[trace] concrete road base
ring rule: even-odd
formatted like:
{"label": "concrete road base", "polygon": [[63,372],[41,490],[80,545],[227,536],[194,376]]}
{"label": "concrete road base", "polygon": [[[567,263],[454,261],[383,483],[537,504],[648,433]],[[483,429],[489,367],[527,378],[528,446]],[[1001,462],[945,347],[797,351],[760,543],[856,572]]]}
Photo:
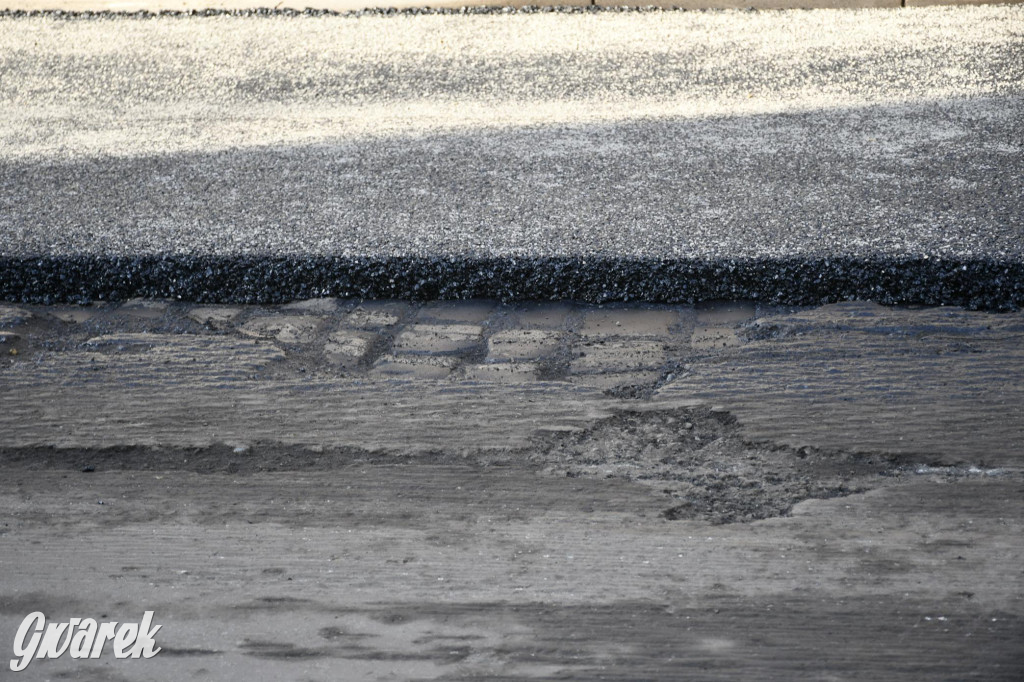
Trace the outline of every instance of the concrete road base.
{"label": "concrete road base", "polygon": [[151,660],[35,660],[22,679],[438,679],[794,679],[1020,679],[1024,512],[1022,339],[1024,316],[947,309],[898,309],[857,302],[808,309],[770,308],[742,302],[681,306],[584,306],[569,302],[505,305],[490,301],[439,303],[321,299],[284,306],[226,307],[143,301],[80,307],[5,306],[1,311],[0,506],[0,641],[11,642],[21,619],[36,609],[57,620],[78,616],[132,621],[153,609],[163,651]]}

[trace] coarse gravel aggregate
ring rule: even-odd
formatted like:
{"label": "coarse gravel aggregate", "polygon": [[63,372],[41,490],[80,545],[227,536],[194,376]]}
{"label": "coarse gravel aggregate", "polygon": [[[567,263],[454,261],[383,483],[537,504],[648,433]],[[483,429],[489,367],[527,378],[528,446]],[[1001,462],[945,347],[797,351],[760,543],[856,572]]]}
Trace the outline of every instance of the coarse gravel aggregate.
{"label": "coarse gravel aggregate", "polygon": [[724,298],[802,304],[860,298],[884,302],[1014,308],[1024,301],[1024,146],[1024,9],[1016,5],[907,10],[712,12],[558,10],[390,12],[1,13],[0,39],[0,299],[40,302],[160,297],[210,302],[276,302],[320,296],[688,301]]}

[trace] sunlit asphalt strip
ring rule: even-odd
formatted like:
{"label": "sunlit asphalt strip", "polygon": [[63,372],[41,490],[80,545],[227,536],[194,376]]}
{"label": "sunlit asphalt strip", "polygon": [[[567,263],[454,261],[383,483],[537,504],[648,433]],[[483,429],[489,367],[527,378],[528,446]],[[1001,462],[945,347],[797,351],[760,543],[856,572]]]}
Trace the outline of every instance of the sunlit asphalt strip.
{"label": "sunlit asphalt strip", "polygon": [[275,301],[316,296],[553,298],[679,300],[738,297],[800,304],[847,298],[1004,308],[1024,302],[1024,154],[1024,11],[1019,5],[891,10],[741,13],[627,12],[314,16],[293,13],[215,14],[210,16],[4,15],[0,30],[0,298],[45,301],[155,296],[210,301]]}

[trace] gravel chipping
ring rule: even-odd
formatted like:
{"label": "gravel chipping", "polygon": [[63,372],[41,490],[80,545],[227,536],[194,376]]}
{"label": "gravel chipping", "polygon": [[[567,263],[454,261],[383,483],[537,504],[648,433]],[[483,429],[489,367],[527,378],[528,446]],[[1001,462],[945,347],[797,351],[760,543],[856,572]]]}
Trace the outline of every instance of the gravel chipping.
{"label": "gravel chipping", "polygon": [[888,11],[702,12],[478,9],[347,13],[275,11],[168,13],[1,13],[0,29],[0,299],[55,302],[152,296],[210,302],[276,302],[321,296],[688,301],[730,297],[801,305],[856,298],[885,302],[1014,309],[1024,300],[1024,153],[1024,7],[984,6]]}

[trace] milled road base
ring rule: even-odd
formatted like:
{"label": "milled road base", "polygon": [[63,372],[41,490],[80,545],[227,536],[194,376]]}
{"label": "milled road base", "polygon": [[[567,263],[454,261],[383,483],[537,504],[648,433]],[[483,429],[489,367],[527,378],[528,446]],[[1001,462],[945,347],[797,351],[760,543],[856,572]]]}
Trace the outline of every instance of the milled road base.
{"label": "milled road base", "polygon": [[0,242],[0,298],[37,302],[163,297],[206,302],[278,302],[319,296],[686,301],[734,297],[801,305],[857,298],[892,303],[954,304],[975,308],[1012,308],[1024,301],[1024,193],[1024,100],[1020,6],[893,11],[744,13],[628,12],[423,15],[7,16],[0,18],[4,87],[0,92]]}
{"label": "milled road base", "polygon": [[6,408],[0,418],[6,447],[104,447],[127,446],[208,447],[217,443],[277,443],[292,446],[428,453],[437,450],[460,453],[527,447],[537,431],[588,429],[595,420],[629,410],[677,410],[706,405],[734,412],[747,439],[809,448],[907,456],[919,463],[986,467],[1017,466],[1024,443],[1024,325],[1021,314],[980,313],[951,308],[909,310],[856,302],[803,310],[744,303],[693,306],[544,304],[504,304],[491,300],[428,303],[320,299],[283,306],[210,306],[152,301],[76,306],[3,308],[2,394]]}
{"label": "milled road base", "polygon": [[657,679],[786,680],[809,676],[872,680],[1021,679],[1024,606],[1019,588],[1024,564],[1024,316],[943,308],[910,310],[859,302],[796,310],[741,302],[678,306],[376,301],[317,299],[280,306],[207,306],[148,300],[86,306],[0,306],[0,641],[10,642],[21,619],[39,609],[55,620],[81,616],[130,621],[153,609],[163,652],[149,661],[34,661],[23,679],[95,679]]}
{"label": "milled road base", "polygon": [[1020,597],[1022,520],[1021,481],[975,479],[954,483],[928,477],[864,495],[803,504],[788,518],[725,526],[660,518],[657,507],[623,482],[543,477],[520,468],[357,464],[327,473],[199,474],[183,471],[32,470],[4,465],[0,502],[5,524],[0,540],[0,639],[9,644],[22,617],[39,609],[55,620],[86,616],[129,622],[154,609],[162,652],[151,660],[34,661],[20,679],[135,680],[354,680],[359,679],[788,680],[807,676],[908,681],[947,679],[1020,680],[1024,612]]}

